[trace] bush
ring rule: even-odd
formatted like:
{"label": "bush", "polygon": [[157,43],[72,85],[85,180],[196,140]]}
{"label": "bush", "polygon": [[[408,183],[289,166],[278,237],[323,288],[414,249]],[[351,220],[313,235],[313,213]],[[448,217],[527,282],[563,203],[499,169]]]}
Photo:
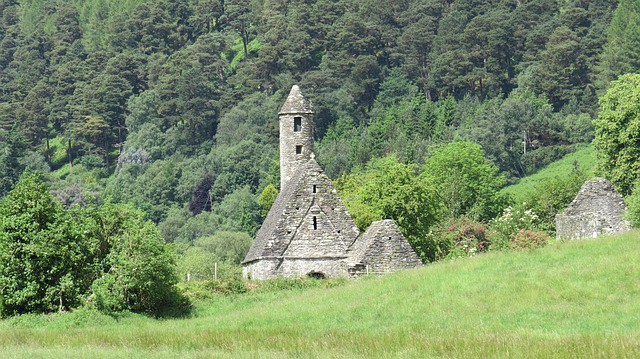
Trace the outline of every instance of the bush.
{"label": "bush", "polygon": [[625,201],[628,207],[627,211],[625,215],[625,218],[630,221],[633,227],[640,227],[640,181],[636,181],[631,195],[626,198]]}
{"label": "bush", "polygon": [[501,216],[490,221],[489,224],[488,238],[491,245],[491,249],[510,249],[515,236],[523,230],[537,230],[536,224],[538,223],[539,219],[536,213],[532,210],[526,207],[526,203],[523,203],[519,206],[506,208]]}
{"label": "bush", "polygon": [[174,259],[155,225],[142,219],[144,214],[127,206],[109,205],[91,208],[76,207],[66,211],[54,200],[39,175],[26,174],[0,205],[0,309],[3,316],[25,313],[43,313],[74,309],[87,303],[103,311],[135,311],[158,315],[173,314],[190,308],[175,286],[177,282]]}
{"label": "bush", "polygon": [[512,240],[509,244],[509,248],[516,251],[521,250],[525,250],[537,248],[545,246],[549,242],[550,238],[547,234],[541,231],[529,230],[522,229],[514,236]]}
{"label": "bush", "polygon": [[430,256],[431,261],[447,258],[468,257],[487,250],[489,245],[487,238],[487,228],[485,224],[462,217],[458,219],[450,219],[447,223],[438,225],[429,233],[428,237],[432,248]]}
{"label": "bush", "polygon": [[140,219],[141,213],[139,218],[130,222],[126,219],[127,225],[126,230],[119,234],[108,239],[110,247],[109,252],[103,263],[106,272],[92,284],[93,296],[93,302],[97,308],[103,311],[121,311],[125,310],[160,315],[165,315],[171,312],[175,312],[177,308],[188,309],[188,304],[178,291],[175,285],[178,281],[175,269],[175,261],[172,254],[168,249],[157,228],[150,222],[143,223]]}
{"label": "bush", "polygon": [[577,194],[587,178],[585,172],[579,169],[576,162],[572,171],[568,176],[551,178],[535,188],[528,197],[527,201],[528,205],[539,217],[536,223],[536,227],[551,234],[555,233],[555,218],[556,214],[561,213],[571,202]]}

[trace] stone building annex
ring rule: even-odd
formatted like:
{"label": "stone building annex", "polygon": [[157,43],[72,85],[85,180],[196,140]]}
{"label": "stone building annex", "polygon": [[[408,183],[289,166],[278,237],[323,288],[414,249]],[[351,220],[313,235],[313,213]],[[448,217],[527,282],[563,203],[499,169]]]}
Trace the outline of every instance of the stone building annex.
{"label": "stone building annex", "polygon": [[368,271],[377,273],[421,266],[421,262],[393,220],[384,220],[372,223],[365,233],[360,233],[329,179],[313,157],[313,138],[314,124],[311,104],[302,95],[295,84],[279,113],[280,131],[280,158],[281,190],[267,216],[242,264],[245,279],[266,279],[279,276],[288,277],[308,276],[319,277],[334,277],[357,276]]}

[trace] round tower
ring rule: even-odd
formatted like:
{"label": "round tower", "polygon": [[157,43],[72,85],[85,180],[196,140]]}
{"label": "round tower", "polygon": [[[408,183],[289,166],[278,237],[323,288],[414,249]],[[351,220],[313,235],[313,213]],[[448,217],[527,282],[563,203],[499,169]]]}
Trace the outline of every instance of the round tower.
{"label": "round tower", "polygon": [[284,189],[285,185],[292,177],[301,166],[311,158],[313,152],[314,116],[310,102],[302,95],[298,86],[294,84],[289,95],[279,112],[280,146],[280,160],[281,190]]}

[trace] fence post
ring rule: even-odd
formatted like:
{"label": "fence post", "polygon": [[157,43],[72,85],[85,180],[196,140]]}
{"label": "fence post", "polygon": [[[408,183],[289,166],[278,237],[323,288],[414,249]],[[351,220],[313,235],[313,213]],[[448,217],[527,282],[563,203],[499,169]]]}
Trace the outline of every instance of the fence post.
{"label": "fence post", "polygon": [[369,274],[369,265],[367,265],[366,268],[366,273],[368,277]]}
{"label": "fence post", "polygon": [[191,275],[189,271],[187,274],[187,282],[190,282],[190,279]]}

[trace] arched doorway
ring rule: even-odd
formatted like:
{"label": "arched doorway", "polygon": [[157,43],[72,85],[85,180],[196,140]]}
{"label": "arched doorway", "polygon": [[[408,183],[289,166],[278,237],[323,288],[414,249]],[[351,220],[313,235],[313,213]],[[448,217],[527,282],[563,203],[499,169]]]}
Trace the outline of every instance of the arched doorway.
{"label": "arched doorway", "polygon": [[307,274],[308,277],[316,279],[326,279],[326,278],[325,274],[320,272],[315,272],[315,271]]}

